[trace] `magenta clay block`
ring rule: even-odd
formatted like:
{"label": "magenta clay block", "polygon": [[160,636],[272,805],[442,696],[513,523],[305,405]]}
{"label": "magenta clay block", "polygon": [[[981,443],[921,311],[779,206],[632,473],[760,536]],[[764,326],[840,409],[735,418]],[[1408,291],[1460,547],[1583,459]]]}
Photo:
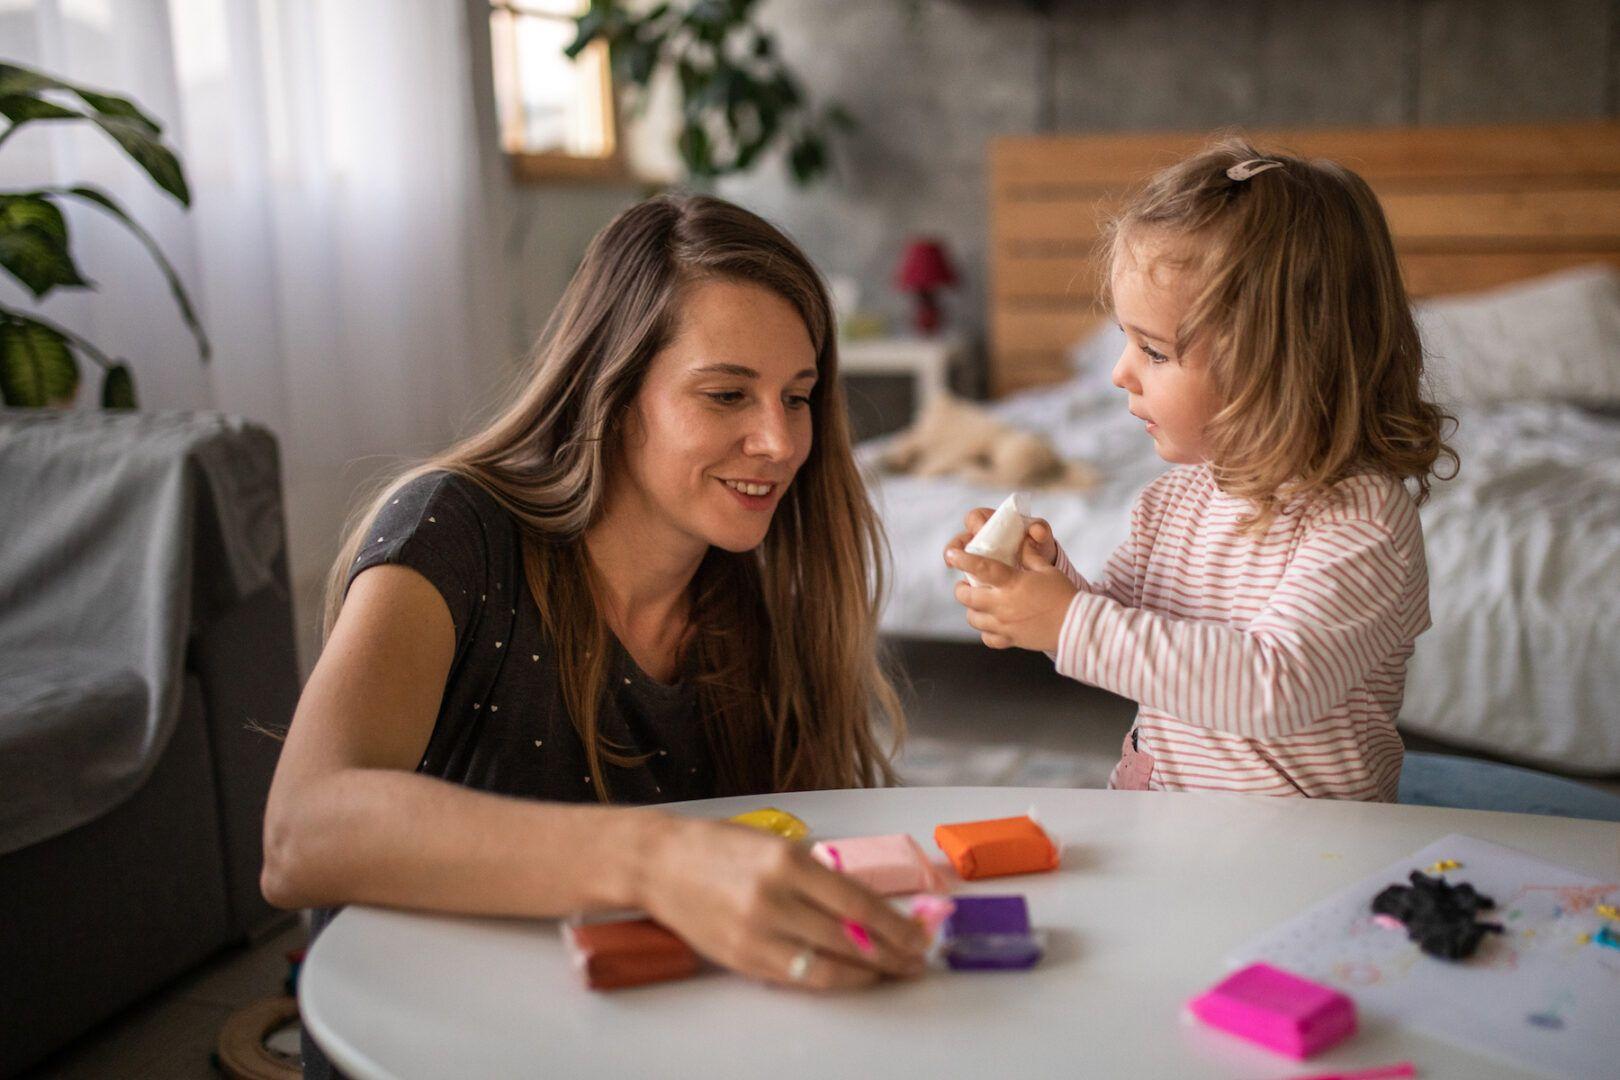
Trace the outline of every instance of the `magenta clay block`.
{"label": "magenta clay block", "polygon": [[1205,1023],[1295,1059],[1303,1059],[1335,1044],[1357,1031],[1356,1015],[1353,1000],[1338,991],[1261,962],[1241,969],[1189,1003],[1190,1010]]}

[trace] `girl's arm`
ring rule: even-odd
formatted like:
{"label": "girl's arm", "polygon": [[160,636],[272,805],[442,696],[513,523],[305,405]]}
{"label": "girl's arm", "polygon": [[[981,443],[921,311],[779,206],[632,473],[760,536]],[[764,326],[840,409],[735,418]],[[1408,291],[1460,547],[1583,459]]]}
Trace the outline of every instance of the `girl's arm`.
{"label": "girl's arm", "polygon": [[1408,561],[1388,528],[1370,520],[1329,521],[1312,530],[1262,611],[1243,629],[1124,606],[1114,599],[1081,591],[1072,601],[1057,641],[1057,670],[1135,700],[1189,723],[1245,737],[1274,737],[1302,730],[1340,702],[1400,645],[1420,632],[1427,582],[1409,574]]}
{"label": "girl's arm", "polygon": [[[454,630],[448,607],[429,580],[407,567],[385,564],[363,571],[353,582],[333,633],[300,700],[274,779],[266,812],[263,892],[278,907],[326,906],[353,902],[472,914],[556,916],[587,909],[644,908],[718,963],[775,981],[786,981],[793,957],[807,946],[818,950],[804,982],[824,987],[869,983],[879,971],[907,972],[921,965],[922,930],[851,880],[825,869],[792,845],[753,830],[637,809],[556,804],[493,795],[414,773],[433,728],[454,652]],[[865,956],[843,934],[841,919],[853,919],[870,927],[877,951]]]}

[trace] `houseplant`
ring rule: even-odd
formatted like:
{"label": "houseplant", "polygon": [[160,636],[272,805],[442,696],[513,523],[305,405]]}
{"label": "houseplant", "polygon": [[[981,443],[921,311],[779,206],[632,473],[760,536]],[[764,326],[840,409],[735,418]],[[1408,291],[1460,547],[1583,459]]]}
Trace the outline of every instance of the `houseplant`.
{"label": "houseplant", "polygon": [[[206,363],[211,349],[179,278],[153,238],[110,197],[96,188],[81,185],[0,191],[0,266],[38,300],[57,288],[95,288],[80,272],[73,258],[63,204],[86,203],[107,214],[130,231],[155,259],[197,344],[200,359]],[[74,85],[20,65],[0,63],[0,116],[10,123],[0,134],[0,147],[25,125],[42,122],[87,123],[99,128],[165,192],[188,208],[191,196],[178,158],[161,140],[162,127],[129,100]],[[107,407],[135,407],[134,377],[127,363],[106,353],[80,335],[43,318],[0,303],[0,404],[33,407],[64,404],[73,400],[79,381],[78,353],[102,367],[101,403]]]}
{"label": "houseplant", "polygon": [[577,19],[577,37],[565,52],[573,58],[594,41],[607,42],[616,83],[643,97],[660,69],[672,68],[679,84],[681,119],[677,149],[691,177],[703,181],[750,170],[767,151],[783,147],[791,177],[802,186],[815,182],[830,169],[829,143],[833,132],[853,130],[853,118],[836,102],[813,107],[797,78],[778,56],[773,36],[753,20],[758,0],[691,0],[685,3],[659,3],[643,11],[620,0],[591,0],[589,9]]}

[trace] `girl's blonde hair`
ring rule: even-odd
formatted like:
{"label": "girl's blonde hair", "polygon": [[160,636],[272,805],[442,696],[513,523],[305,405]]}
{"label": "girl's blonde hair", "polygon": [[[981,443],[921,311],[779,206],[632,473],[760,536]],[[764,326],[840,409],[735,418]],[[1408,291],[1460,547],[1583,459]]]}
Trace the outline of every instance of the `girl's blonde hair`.
{"label": "girl's blonde hair", "polygon": [[1176,355],[1206,344],[1213,386],[1223,405],[1204,432],[1211,467],[1222,490],[1250,500],[1256,508],[1249,527],[1263,530],[1287,498],[1319,496],[1353,472],[1372,471],[1415,482],[1419,502],[1426,500],[1437,460],[1448,458],[1453,476],[1459,460],[1443,436],[1454,419],[1423,395],[1423,351],[1385,217],[1373,191],[1356,173],[1334,162],[1262,152],[1240,138],[1228,138],[1152,177],[1104,232],[1109,268],[1141,240],[1155,243],[1155,254],[1195,281],[1192,301],[1176,333]]}
{"label": "girl's blonde hair", "polygon": [[651,362],[675,334],[684,292],[700,280],[731,280],[765,287],[795,305],[816,348],[818,379],[810,395],[814,446],[777,508],[762,546],[744,554],[711,548],[693,581],[691,654],[702,715],[724,793],[869,786],[894,782],[892,766],[876,740],[874,709],[886,717],[896,746],[904,729],[899,700],[879,658],[876,624],[884,583],[885,538],[853,458],[838,369],[834,316],[823,281],[797,246],[768,222],[730,203],[703,196],[660,196],[626,210],[596,236],[532,353],[532,370],[516,400],[484,429],[391,481],[357,516],[328,579],[325,627],[330,634],[368,524],[400,485],[427,472],[447,469],[479,484],[516,518],[523,534],[528,582],[557,653],[565,701],[588,756],[594,786],[604,802],[611,797],[602,762],[625,765],[638,761],[605,741],[596,727],[608,677],[608,637],[598,581],[581,537],[598,516],[619,454],[621,430]]}

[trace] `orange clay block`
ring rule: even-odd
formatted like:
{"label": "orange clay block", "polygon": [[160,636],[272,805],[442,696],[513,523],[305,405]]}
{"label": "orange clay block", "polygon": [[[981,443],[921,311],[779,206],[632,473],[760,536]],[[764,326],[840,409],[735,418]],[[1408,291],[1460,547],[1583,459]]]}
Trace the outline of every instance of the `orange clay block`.
{"label": "orange clay block", "polygon": [[935,842],[947,855],[960,877],[967,880],[1006,875],[1055,870],[1060,862],[1058,850],[1041,826],[1027,816],[936,826]]}
{"label": "orange clay block", "polygon": [[611,990],[691,976],[699,970],[699,959],[692,949],[676,935],[650,919],[566,925],[565,930],[575,965],[583,975],[587,986],[594,990]]}

